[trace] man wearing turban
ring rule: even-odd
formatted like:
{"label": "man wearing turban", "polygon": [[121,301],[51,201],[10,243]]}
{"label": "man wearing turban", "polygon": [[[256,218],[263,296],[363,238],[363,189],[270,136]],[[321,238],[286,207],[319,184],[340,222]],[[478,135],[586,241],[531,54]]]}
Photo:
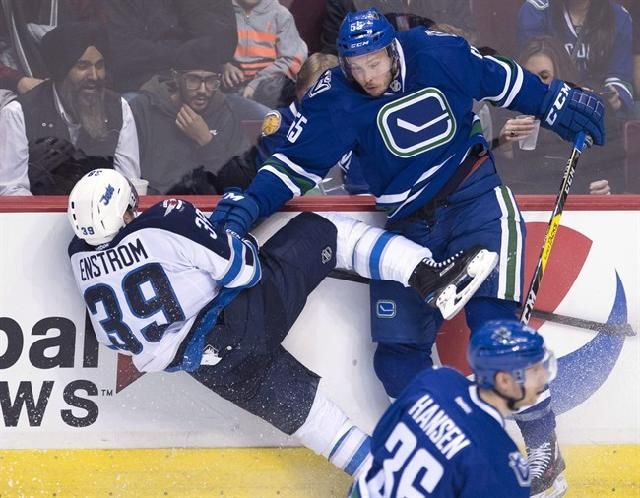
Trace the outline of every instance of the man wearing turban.
{"label": "man wearing turban", "polygon": [[106,44],[104,35],[97,25],[89,23],[73,23],[60,26],[47,33],[42,40],[41,51],[51,78],[9,104],[0,111],[0,195],[35,195],[68,194],[75,182],[87,172],[98,167],[114,168],[127,177],[140,177],[138,141],[135,123],[130,108],[124,99],[105,88],[106,66],[105,62]]}

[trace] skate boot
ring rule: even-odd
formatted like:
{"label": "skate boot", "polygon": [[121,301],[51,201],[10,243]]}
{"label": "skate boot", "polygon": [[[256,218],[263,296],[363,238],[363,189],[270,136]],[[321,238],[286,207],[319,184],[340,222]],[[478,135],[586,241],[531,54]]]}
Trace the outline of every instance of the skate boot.
{"label": "skate boot", "polygon": [[564,476],[565,463],[560,452],[556,437],[554,433],[550,441],[545,442],[541,446],[534,448],[527,448],[528,457],[530,472],[532,478],[530,496],[533,498],[559,498],[565,495],[568,487]]}
{"label": "skate boot", "polygon": [[418,264],[409,280],[409,285],[415,289],[427,304],[438,308],[445,319],[450,319],[458,313],[475,293],[497,264],[498,258],[497,253],[489,251],[478,246],[474,246],[468,250],[459,252],[443,261],[437,262],[432,259],[425,258]]}

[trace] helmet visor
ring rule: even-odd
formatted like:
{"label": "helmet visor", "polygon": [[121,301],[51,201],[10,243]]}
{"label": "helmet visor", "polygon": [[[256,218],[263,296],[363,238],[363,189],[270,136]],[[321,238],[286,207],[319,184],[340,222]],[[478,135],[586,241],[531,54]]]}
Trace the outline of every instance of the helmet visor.
{"label": "helmet visor", "polygon": [[553,352],[545,347],[545,353],[542,361],[548,377],[547,384],[552,382],[556,378],[557,374],[557,360]]}

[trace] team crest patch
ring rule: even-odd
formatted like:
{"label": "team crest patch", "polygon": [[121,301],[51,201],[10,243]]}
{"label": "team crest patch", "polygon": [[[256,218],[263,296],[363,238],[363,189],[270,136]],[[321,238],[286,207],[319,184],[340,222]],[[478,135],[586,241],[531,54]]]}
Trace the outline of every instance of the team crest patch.
{"label": "team crest patch", "polygon": [[182,211],[184,208],[184,204],[182,200],[174,199],[167,199],[163,201],[162,206],[165,210],[164,216],[166,216],[174,210],[178,211]]}
{"label": "team crest patch", "polygon": [[518,482],[521,487],[526,487],[530,486],[531,482],[531,477],[528,463],[526,459],[521,453],[516,451],[509,454],[509,465],[512,469]]}
{"label": "team crest patch", "polygon": [[261,134],[263,137],[271,135],[275,133],[279,130],[282,121],[282,117],[279,111],[275,110],[272,110],[264,117],[261,128]]}
{"label": "team crest patch", "polygon": [[327,70],[318,80],[311,90],[310,90],[308,94],[309,98],[313,97],[330,89],[331,87],[331,76],[332,74],[330,70]]}
{"label": "team crest patch", "polygon": [[394,318],[397,314],[395,301],[389,300],[378,300],[376,304],[376,316],[379,318],[383,318],[387,319]]}
{"label": "team crest patch", "polygon": [[418,92],[410,94],[387,103],[379,111],[377,117],[377,125],[387,149],[397,157],[410,157],[418,155],[441,146],[449,142],[454,138],[457,126],[456,121],[446,97],[439,89],[429,87]]}

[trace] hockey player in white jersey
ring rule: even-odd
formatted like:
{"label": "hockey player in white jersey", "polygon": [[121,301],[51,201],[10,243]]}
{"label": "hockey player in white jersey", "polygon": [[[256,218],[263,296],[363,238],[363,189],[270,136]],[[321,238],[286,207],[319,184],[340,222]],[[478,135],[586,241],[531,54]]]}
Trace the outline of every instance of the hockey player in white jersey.
{"label": "hockey player in white jersey", "polygon": [[368,456],[370,439],[348,419],[340,409],[318,391],[319,377],[299,363],[281,344],[314,288],[337,266],[369,278],[393,279],[413,288],[447,317],[458,312],[495,266],[498,254],[476,248],[440,263],[433,261],[429,250],[404,238],[344,216],[304,213],[293,219],[259,250],[251,236],[242,238],[214,222],[185,200],[167,199],[138,215],[136,190],[125,177],[112,170],[93,170],[79,181],[69,196],[68,217],[76,235],[68,248],[75,280],[86,303],[98,341],[123,354],[131,355],[137,369],[144,372],[184,370],[217,394],[293,436],[349,474],[355,474]]}

